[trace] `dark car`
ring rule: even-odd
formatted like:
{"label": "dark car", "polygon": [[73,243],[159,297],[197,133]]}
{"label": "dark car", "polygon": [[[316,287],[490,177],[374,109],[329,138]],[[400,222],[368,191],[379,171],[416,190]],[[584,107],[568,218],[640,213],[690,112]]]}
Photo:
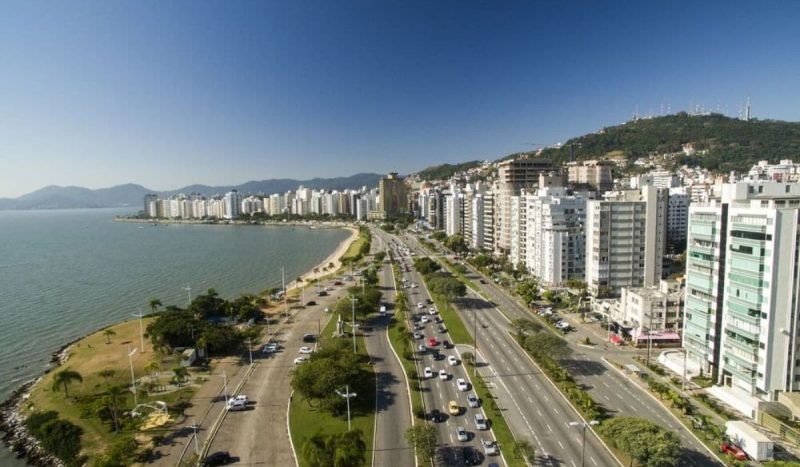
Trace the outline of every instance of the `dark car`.
{"label": "dark car", "polygon": [[312,334],[305,334],[302,339],[303,342],[307,342],[311,343],[312,342],[316,342],[317,339],[316,335]]}
{"label": "dark car", "polygon": [[481,279],[483,278],[479,279],[479,282],[482,284],[486,284],[486,283],[485,279]]}
{"label": "dark car", "polygon": [[483,461],[483,455],[478,451],[470,447],[464,447],[462,452],[462,456],[466,465],[471,466],[480,465]]}
{"label": "dark car", "polygon": [[231,457],[229,453],[225,451],[219,451],[211,454],[205,458],[202,464],[203,467],[208,467],[225,465],[230,463],[234,461],[233,457]]}
{"label": "dark car", "polygon": [[430,413],[428,418],[433,422],[438,423],[444,421],[444,417],[442,413],[437,409],[433,409]]}
{"label": "dark car", "polygon": [[343,285],[343,282],[341,281],[336,281],[335,280],[334,285],[339,286]]}
{"label": "dark car", "polygon": [[434,352],[436,353],[433,353],[433,359],[436,361],[442,360],[445,358],[444,355],[438,352]]}
{"label": "dark car", "polygon": [[306,304],[306,306],[315,306],[317,304],[316,301],[315,301],[311,300],[313,301],[308,301]]}
{"label": "dark car", "polygon": [[328,295],[327,291],[323,290],[321,291],[320,291],[318,295],[321,296],[326,296]]}
{"label": "dark car", "polygon": [[447,340],[443,340],[442,343],[443,348],[448,349],[452,349],[453,347],[453,345]]}

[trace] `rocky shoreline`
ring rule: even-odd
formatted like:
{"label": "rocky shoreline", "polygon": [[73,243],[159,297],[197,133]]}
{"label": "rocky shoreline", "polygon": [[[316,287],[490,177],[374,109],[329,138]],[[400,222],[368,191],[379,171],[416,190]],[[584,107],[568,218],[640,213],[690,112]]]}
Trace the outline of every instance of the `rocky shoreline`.
{"label": "rocky shoreline", "polygon": [[[24,384],[13,392],[6,401],[0,404],[0,438],[19,459],[25,459],[28,464],[37,467],[64,467],[63,462],[45,451],[36,439],[28,431],[21,416],[21,406],[27,399],[31,389],[43,377],[41,376]],[[52,354],[51,361],[54,364],[43,373],[47,374],[60,366],[68,359],[68,350],[79,338],[64,345]]]}

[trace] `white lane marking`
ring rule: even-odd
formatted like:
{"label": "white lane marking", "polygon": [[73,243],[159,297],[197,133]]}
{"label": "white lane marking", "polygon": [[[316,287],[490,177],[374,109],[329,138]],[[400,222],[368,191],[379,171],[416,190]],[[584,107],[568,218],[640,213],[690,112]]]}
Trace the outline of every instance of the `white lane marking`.
{"label": "white lane marking", "polygon": [[571,465],[572,463],[573,467],[577,467],[577,466],[574,460],[571,460]]}
{"label": "white lane marking", "polygon": [[595,466],[598,466],[599,465],[596,460],[595,460],[593,456],[590,456],[590,459]]}
{"label": "white lane marking", "polygon": [[[549,431],[552,432],[553,432],[553,430],[551,426],[547,423],[546,424],[546,425]],[[560,441],[559,439],[559,443],[560,445]],[[563,449],[563,444],[562,447]]]}
{"label": "white lane marking", "polygon": [[562,449],[565,449],[565,447],[561,441],[562,440],[557,440],[559,445]]}
{"label": "white lane marking", "polygon": [[537,408],[537,412],[540,417],[543,417],[543,415],[541,411]]}

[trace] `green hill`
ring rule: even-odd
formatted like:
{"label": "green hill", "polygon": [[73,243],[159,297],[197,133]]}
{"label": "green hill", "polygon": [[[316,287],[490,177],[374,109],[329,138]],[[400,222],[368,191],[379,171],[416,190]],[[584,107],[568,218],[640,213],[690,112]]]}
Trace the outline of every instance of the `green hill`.
{"label": "green hill", "polygon": [[418,172],[417,175],[423,180],[440,180],[452,177],[456,173],[462,172],[481,165],[481,161],[470,161],[468,162],[453,164],[444,164],[428,167]]}
{"label": "green hill", "polygon": [[679,113],[674,115],[633,121],[620,125],[605,128],[597,132],[568,140],[562,147],[545,149],[539,157],[549,158],[556,163],[562,163],[570,160],[570,152],[574,150],[575,160],[621,157],[631,160],[656,154],[680,152],[684,144],[692,143],[696,151],[708,150],[707,154],[683,155],[674,160],[679,165],[700,166],[714,171],[747,170],[760,159],[776,162],[781,159],[791,159],[800,160],[800,123],[770,120],[756,120],[744,121],[715,114],[700,116],[691,116],[685,113]]}

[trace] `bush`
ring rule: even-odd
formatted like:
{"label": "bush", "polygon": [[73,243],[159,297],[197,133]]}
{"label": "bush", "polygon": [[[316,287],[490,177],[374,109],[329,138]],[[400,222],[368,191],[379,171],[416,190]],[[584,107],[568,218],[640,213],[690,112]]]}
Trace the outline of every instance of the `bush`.
{"label": "bush", "polygon": [[81,448],[81,436],[83,432],[81,428],[66,420],[55,418],[41,424],[33,433],[35,437],[39,440],[43,448],[48,452],[59,458],[69,466],[76,466],[80,465],[84,462],[79,456]]}

